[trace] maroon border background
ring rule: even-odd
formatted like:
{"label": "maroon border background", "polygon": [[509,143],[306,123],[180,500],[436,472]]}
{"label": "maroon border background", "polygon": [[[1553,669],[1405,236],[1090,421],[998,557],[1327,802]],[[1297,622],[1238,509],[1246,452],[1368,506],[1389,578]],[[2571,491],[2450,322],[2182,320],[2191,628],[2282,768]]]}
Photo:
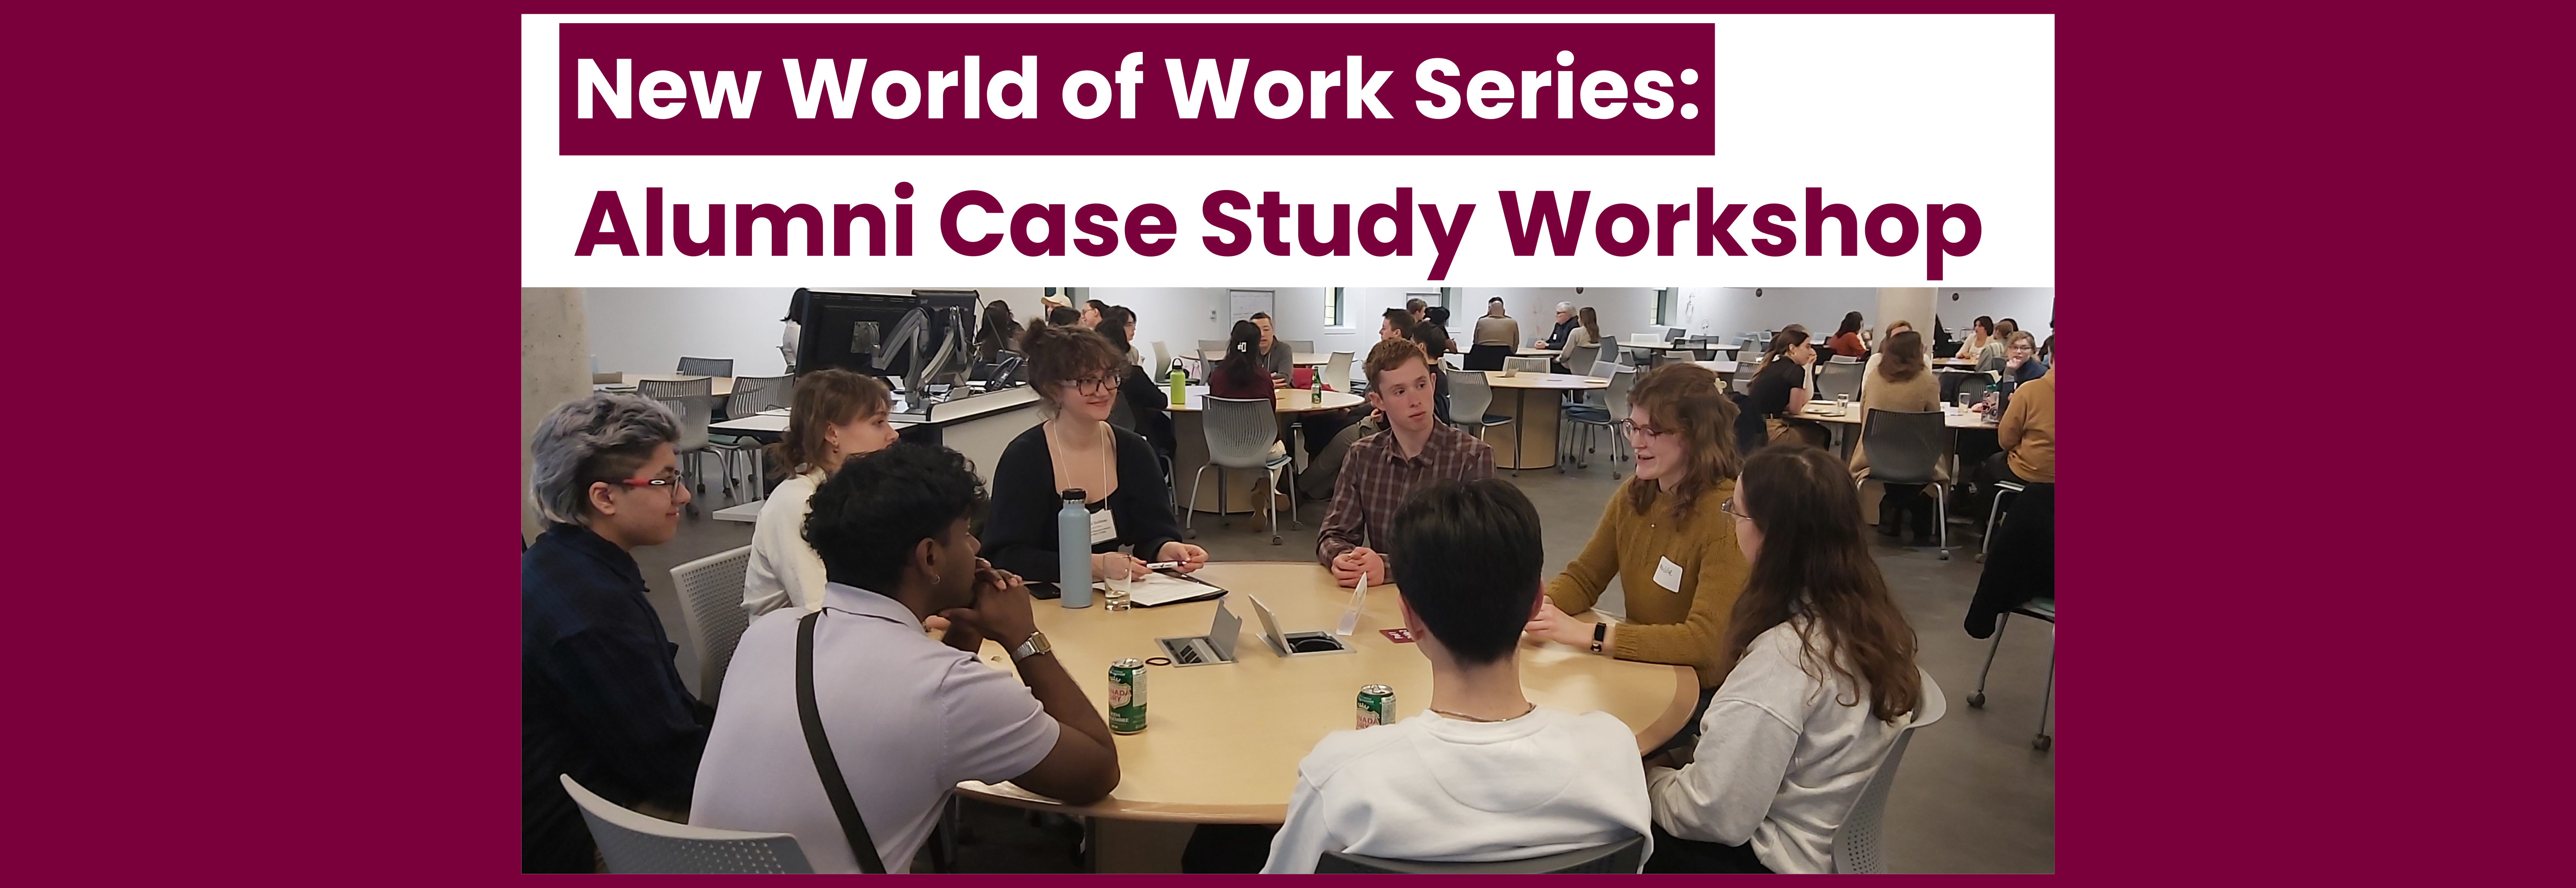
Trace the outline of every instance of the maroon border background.
{"label": "maroon border background", "polygon": [[[517,717],[510,610],[516,563],[517,13],[445,3],[434,8],[138,11],[104,19],[25,9],[13,65],[29,82],[11,222],[18,274],[5,336],[32,391],[22,407],[12,617],[21,694],[14,715],[19,874],[253,874],[291,881],[444,882],[516,871]],[[2515,508],[2563,485],[2498,459],[2528,446],[2519,426],[2438,412],[2500,386],[2327,361],[2400,350],[2447,361],[2499,338],[2554,345],[2560,283],[2515,265],[2564,252],[2564,178],[2544,127],[2563,123],[2563,73],[2545,69],[2563,14],[2263,12],[2160,4],[2131,13],[2087,9],[2059,16],[2059,315],[2079,354],[2060,548],[2071,594],[2060,671],[2058,870],[2103,879],[2182,872],[2506,875],[2544,863],[2538,831],[2565,815],[2553,638],[2568,608],[2539,523]],[[1328,3],[1308,12],[1548,11],[1536,4]],[[2323,375],[2304,389],[2263,384],[2274,362]],[[2532,330],[2435,327],[2469,312]],[[1622,11],[1730,11],[1717,5],[1636,3]],[[1056,11],[1042,4],[981,3],[974,12]],[[1105,11],[1173,11],[1179,3],[1118,3]],[[958,11],[952,4],[886,4],[881,11]],[[2553,379],[2507,358],[2502,373]],[[2179,364],[2224,354],[2216,373]]]}

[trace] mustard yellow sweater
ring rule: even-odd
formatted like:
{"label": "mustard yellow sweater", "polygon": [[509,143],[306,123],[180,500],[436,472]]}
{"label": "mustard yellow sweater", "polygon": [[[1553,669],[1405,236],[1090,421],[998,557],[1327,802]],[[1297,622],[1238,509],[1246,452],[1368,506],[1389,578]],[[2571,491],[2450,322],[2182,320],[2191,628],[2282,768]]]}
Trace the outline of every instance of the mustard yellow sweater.
{"label": "mustard yellow sweater", "polygon": [[[1588,612],[1616,575],[1626,600],[1627,621],[1614,632],[1612,655],[1620,659],[1694,666],[1703,689],[1718,686],[1726,676],[1720,649],[1729,613],[1747,578],[1748,566],[1720,504],[1733,494],[1731,480],[1701,494],[1683,521],[1672,520],[1670,494],[1659,490],[1644,516],[1630,508],[1625,486],[1613,494],[1585,550],[1545,589],[1549,598],[1568,615]],[[1660,561],[1668,558],[1683,570],[1677,590],[1667,591],[1653,580]],[[1628,484],[1653,484],[1645,479],[1632,479]]]}

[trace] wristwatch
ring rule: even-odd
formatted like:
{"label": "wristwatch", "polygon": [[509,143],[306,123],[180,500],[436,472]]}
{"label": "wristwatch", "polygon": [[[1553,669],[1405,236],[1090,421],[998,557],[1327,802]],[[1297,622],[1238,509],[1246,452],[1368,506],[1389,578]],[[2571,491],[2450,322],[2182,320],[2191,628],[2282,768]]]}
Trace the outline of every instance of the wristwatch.
{"label": "wristwatch", "polygon": [[1011,652],[1012,662],[1017,663],[1031,657],[1043,654],[1051,653],[1052,648],[1042,631],[1033,631],[1025,641]]}
{"label": "wristwatch", "polygon": [[1596,622],[1592,635],[1590,653],[1598,654],[1602,652],[1608,624],[1604,622]]}

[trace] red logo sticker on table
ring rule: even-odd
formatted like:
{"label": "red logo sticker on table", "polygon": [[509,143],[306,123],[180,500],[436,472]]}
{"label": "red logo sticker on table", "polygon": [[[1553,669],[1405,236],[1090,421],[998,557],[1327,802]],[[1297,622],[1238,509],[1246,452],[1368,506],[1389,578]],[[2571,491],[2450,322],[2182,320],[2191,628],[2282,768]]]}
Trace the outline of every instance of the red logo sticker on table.
{"label": "red logo sticker on table", "polygon": [[1416,640],[1408,628],[1391,628],[1380,630],[1383,635],[1391,641],[1397,643],[1412,643]]}

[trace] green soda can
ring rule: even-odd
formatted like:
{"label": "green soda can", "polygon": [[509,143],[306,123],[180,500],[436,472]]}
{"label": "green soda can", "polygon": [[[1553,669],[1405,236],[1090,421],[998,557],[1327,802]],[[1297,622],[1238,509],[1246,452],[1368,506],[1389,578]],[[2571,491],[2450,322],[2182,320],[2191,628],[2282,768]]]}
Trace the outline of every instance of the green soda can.
{"label": "green soda can", "polygon": [[1357,700],[1357,727],[1362,729],[1375,725],[1387,724],[1393,722],[1392,711],[1395,703],[1394,692],[1391,687],[1380,684],[1371,684],[1360,688]]}
{"label": "green soda can", "polygon": [[1145,730],[1147,722],[1146,673],[1144,662],[1135,658],[1125,658],[1113,662],[1109,667],[1108,722],[1114,734],[1134,734]]}

